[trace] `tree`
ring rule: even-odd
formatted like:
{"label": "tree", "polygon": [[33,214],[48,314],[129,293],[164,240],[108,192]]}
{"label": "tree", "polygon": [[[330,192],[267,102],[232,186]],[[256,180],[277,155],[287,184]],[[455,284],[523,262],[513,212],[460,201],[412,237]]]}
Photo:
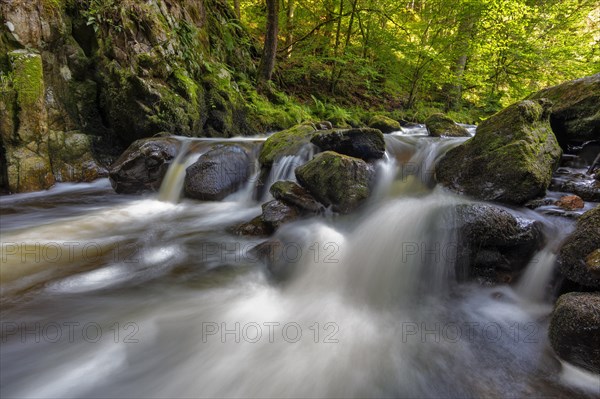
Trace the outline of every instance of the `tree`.
{"label": "tree", "polygon": [[265,34],[263,51],[258,70],[258,88],[263,91],[266,87],[267,83],[271,80],[276,61],[279,27],[279,0],[266,0],[267,12],[266,30]]}

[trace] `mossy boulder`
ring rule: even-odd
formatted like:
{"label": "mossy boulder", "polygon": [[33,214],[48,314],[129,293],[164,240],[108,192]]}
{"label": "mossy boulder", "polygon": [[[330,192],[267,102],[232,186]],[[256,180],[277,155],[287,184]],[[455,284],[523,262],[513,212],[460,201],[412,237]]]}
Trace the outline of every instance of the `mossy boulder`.
{"label": "mossy boulder", "polygon": [[426,119],[425,124],[430,136],[437,137],[445,136],[450,137],[466,137],[470,136],[470,135],[466,128],[463,127],[454,122],[452,119],[445,115],[440,113],[438,113],[430,116]]}
{"label": "mossy boulder", "polygon": [[594,75],[563,83],[559,85],[544,89],[530,96],[529,99],[538,99],[546,98],[553,102],[550,117],[550,123],[560,145],[566,150],[569,144],[580,143],[591,140],[600,140],[600,73]]}
{"label": "mossy boulder", "polygon": [[196,199],[208,201],[219,201],[236,191],[247,181],[250,176],[252,162],[250,157],[244,149],[235,145],[218,145],[199,157],[197,161],[186,169],[186,174],[184,182],[184,192],[186,197]]}
{"label": "mossy boulder", "polygon": [[369,121],[368,126],[371,128],[380,130],[383,133],[390,133],[402,130],[401,126],[399,122],[383,115],[374,115]]}
{"label": "mossy boulder", "polygon": [[304,123],[282,131],[275,133],[268,138],[264,143],[259,156],[259,160],[262,165],[266,167],[270,167],[274,161],[283,156],[296,154],[303,146],[309,144],[316,131],[315,126],[311,123]]}
{"label": "mossy boulder", "polygon": [[167,137],[152,137],[154,138],[141,139],[134,142],[129,147],[111,166],[109,172],[109,177],[113,188],[117,193],[130,194],[136,194],[146,192],[155,192],[159,191],[162,181],[173,159],[175,158],[181,147],[181,142],[175,138]]}
{"label": "mossy boulder", "polygon": [[478,126],[476,135],[461,145],[447,152],[435,167],[435,174],[438,182],[453,190],[479,199],[519,205],[544,194],[551,181],[553,172],[559,163],[562,152],[550,127],[547,102],[526,100],[512,105],[491,117]]}
{"label": "mossy boulder", "polygon": [[300,209],[301,211],[309,213],[321,213],[324,209],[323,205],[318,202],[307,190],[296,183],[291,181],[276,181],[270,188],[270,192],[274,198],[283,202],[294,206]]}
{"label": "mossy boulder", "polygon": [[551,346],[559,357],[575,365],[596,373],[600,373],[600,293],[596,292],[587,293],[573,292],[560,296],[553,311],[549,328],[549,337]]}
{"label": "mossy boulder", "polygon": [[361,128],[357,129],[349,129],[333,130],[320,132],[312,137],[311,142],[324,151],[334,151],[338,153],[370,161],[382,158],[385,153],[385,143],[383,135],[380,130],[371,128]]}
{"label": "mossy boulder", "polygon": [[42,156],[36,147],[32,149],[25,147],[12,148],[7,156],[7,174],[10,192],[25,192],[36,191],[49,188],[55,183],[55,179],[52,173],[50,162],[47,155]]}
{"label": "mossy boulder", "polygon": [[317,154],[311,161],[296,169],[295,174],[298,181],[305,188],[320,202],[327,206],[331,206],[333,211],[341,213],[349,213],[364,203],[371,193],[371,186],[375,171],[371,165],[360,159],[328,151]]}
{"label": "mossy boulder", "polygon": [[558,258],[559,271],[570,280],[582,285],[596,289],[600,289],[600,277],[596,272],[596,268],[589,266],[587,261],[588,257],[600,248],[600,207],[597,207],[585,213],[578,219],[576,229],[566,240],[559,251]]}

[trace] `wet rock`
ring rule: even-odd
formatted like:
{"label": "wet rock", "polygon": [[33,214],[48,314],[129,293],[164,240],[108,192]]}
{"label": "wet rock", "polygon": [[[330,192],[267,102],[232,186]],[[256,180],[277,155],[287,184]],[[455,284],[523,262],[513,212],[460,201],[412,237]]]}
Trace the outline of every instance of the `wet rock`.
{"label": "wet rock", "polygon": [[228,229],[231,234],[242,236],[253,236],[257,237],[264,236],[270,236],[273,232],[273,228],[263,220],[262,215],[260,215],[248,222],[244,222],[237,225],[233,226]]}
{"label": "wet rock", "polygon": [[587,269],[591,272],[593,276],[600,278],[600,249],[597,249],[591,253],[586,257],[585,261]]}
{"label": "wet rock", "polygon": [[435,167],[436,180],[452,190],[480,199],[519,205],[544,194],[550,183],[553,172],[558,165],[562,152],[550,128],[548,121],[547,102],[522,101],[511,106],[491,117],[478,126],[476,135],[465,143],[448,151]]}
{"label": "wet rock", "polygon": [[331,151],[326,151],[315,156],[311,161],[296,169],[295,173],[298,181],[304,187],[320,202],[327,206],[331,205],[334,212],[348,213],[354,210],[364,203],[371,193],[371,184],[374,174],[374,169],[363,160],[336,153]]}
{"label": "wet rock", "polygon": [[291,181],[278,181],[271,186],[270,191],[274,198],[283,202],[297,207],[304,212],[313,213],[319,213],[324,210],[324,206],[315,199],[307,190],[296,183]]}
{"label": "wet rock", "polygon": [[593,372],[600,373],[600,293],[582,293],[575,292],[562,295],[558,300],[552,313],[549,331],[550,344],[559,357],[569,362]]}
{"label": "wet rock", "polygon": [[554,133],[563,149],[567,149],[570,144],[576,143],[581,144],[587,140],[600,140],[600,112],[598,112],[598,104],[600,104],[600,73],[594,75],[563,83],[559,85],[544,89],[530,96],[529,99],[538,99],[547,98],[553,103],[550,116],[550,122]]}
{"label": "wet rock", "polygon": [[109,177],[113,188],[117,193],[130,194],[134,194],[152,191],[158,191],[169,166],[171,162],[176,156],[181,146],[181,142],[174,138],[149,138],[138,140],[131,144],[127,150],[111,165],[109,172]]}
{"label": "wet rock", "polygon": [[576,171],[574,172],[566,168],[561,168],[554,174],[550,188],[552,190],[562,192],[572,193],[580,197],[585,201],[600,202],[600,182],[593,177]]}
{"label": "wet rock", "polygon": [[541,248],[543,241],[542,226],[539,222],[514,216],[506,210],[491,205],[477,204],[456,206],[456,225],[458,236],[457,261],[457,269],[462,277],[476,278],[488,282],[504,282],[506,273],[519,272],[527,265],[537,250]]}
{"label": "wet rock", "polygon": [[279,200],[272,200],[262,205],[262,220],[275,231],[282,225],[295,220],[299,218],[300,213],[294,206],[290,206]]}
{"label": "wet rock", "polygon": [[49,136],[49,149],[53,173],[57,181],[62,182],[89,182],[108,175],[107,169],[100,165],[96,160],[93,153],[93,149],[94,141],[98,138],[76,131],[71,132],[51,132]]}
{"label": "wet rock", "polygon": [[315,134],[310,141],[323,151],[331,151],[369,161],[382,158],[385,153],[385,143],[382,132],[380,130],[369,128],[362,128],[358,129],[350,129],[336,130]]}
{"label": "wet rock", "polygon": [[575,195],[570,195],[566,196],[563,196],[554,204],[566,210],[571,210],[580,209],[584,207],[584,202],[579,196]]}
{"label": "wet rock", "polygon": [[438,113],[430,116],[426,119],[425,124],[429,132],[430,136],[437,137],[445,136],[450,137],[466,137],[471,136],[467,130],[467,129],[457,124],[450,118],[443,114]]}
{"label": "wet rock", "polygon": [[537,198],[539,199],[534,199],[527,202],[524,206],[530,209],[536,209],[542,206],[545,206],[552,205],[556,202],[552,199],[550,198]]}
{"label": "wet rock", "polygon": [[286,130],[275,133],[268,138],[264,143],[259,156],[259,160],[262,165],[268,167],[272,165],[275,160],[285,155],[295,155],[304,145],[309,144],[316,131],[315,125],[306,123],[304,124],[298,125]]}
{"label": "wet rock", "polygon": [[595,289],[600,289],[600,278],[591,270],[597,270],[593,267],[590,271],[590,268],[586,263],[586,259],[593,253],[600,248],[600,206],[586,212],[578,219],[575,231],[566,239],[559,252],[558,257],[559,271],[570,280],[585,286]]}
{"label": "wet rock", "polygon": [[196,199],[208,201],[219,201],[236,191],[247,181],[250,176],[251,170],[251,159],[244,149],[235,145],[218,145],[201,156],[196,162],[186,169],[186,174],[184,182],[184,192],[186,197]]}
{"label": "wet rock", "polygon": [[329,130],[333,129],[333,126],[331,122],[329,121],[322,121],[315,124],[315,125],[318,130]]}

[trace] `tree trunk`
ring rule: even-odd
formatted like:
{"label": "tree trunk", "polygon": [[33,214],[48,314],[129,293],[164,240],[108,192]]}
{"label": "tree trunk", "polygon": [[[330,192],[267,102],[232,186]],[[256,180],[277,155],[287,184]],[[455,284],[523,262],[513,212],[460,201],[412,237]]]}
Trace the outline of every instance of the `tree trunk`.
{"label": "tree trunk", "polygon": [[287,58],[291,56],[293,48],[292,44],[293,42],[293,35],[294,19],[295,11],[296,7],[295,0],[288,0],[287,5],[285,33],[285,42],[287,49],[286,54]]}
{"label": "tree trunk", "polygon": [[234,11],[237,19],[240,20],[241,20],[240,2],[240,0],[234,0]]}
{"label": "tree trunk", "polygon": [[279,10],[279,0],[266,0],[267,10],[267,18],[266,31],[262,56],[260,62],[258,72],[258,85],[259,89],[264,88],[267,82],[271,80],[273,71],[275,66],[278,38],[279,22],[278,18]]}

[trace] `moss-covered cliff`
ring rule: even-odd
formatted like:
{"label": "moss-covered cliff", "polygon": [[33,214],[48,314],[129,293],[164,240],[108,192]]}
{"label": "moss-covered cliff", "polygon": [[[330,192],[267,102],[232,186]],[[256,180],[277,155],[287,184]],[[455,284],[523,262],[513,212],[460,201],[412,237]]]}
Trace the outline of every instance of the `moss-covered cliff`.
{"label": "moss-covered cliff", "polygon": [[[93,177],[103,173],[99,164],[97,173],[83,173],[82,167],[67,154],[75,171],[67,175],[59,170],[64,166],[62,160],[53,161],[53,157],[61,156],[60,143],[68,143],[73,131],[79,143],[89,142],[91,146],[82,158],[89,163],[90,153],[102,164],[134,140],[164,131],[187,136],[228,136],[252,134],[264,129],[264,120],[256,116],[256,107],[249,106],[248,98],[257,98],[252,81],[259,54],[254,42],[236,20],[233,12],[225,0],[150,0],[141,2],[130,0],[15,0],[3,3],[1,12],[0,57],[1,80],[0,117],[1,184],[13,192],[42,189],[53,183],[52,175],[60,181],[81,180],[82,175]],[[49,172],[47,178],[24,185],[18,171],[26,163],[15,155],[27,151],[35,152],[38,173]],[[68,138],[55,141],[51,152],[47,149],[51,131]],[[26,65],[36,69],[23,72],[23,60],[33,60]],[[81,134],[90,135],[89,139],[82,138]]]}

